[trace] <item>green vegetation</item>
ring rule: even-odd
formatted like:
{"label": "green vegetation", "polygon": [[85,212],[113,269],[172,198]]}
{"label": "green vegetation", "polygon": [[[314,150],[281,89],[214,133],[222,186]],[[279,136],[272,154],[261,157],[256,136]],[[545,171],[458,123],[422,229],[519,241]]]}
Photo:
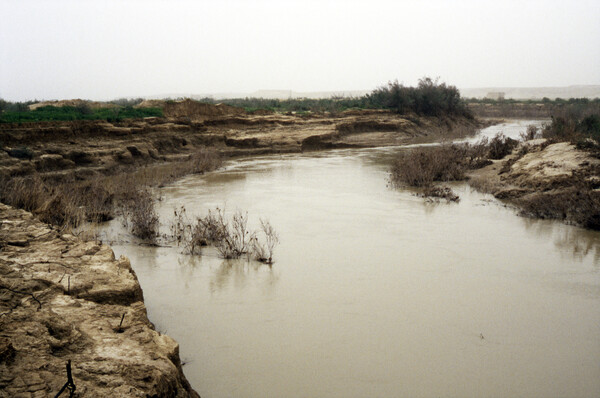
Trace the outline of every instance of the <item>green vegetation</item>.
{"label": "green vegetation", "polygon": [[46,106],[38,108],[34,110],[29,110],[27,103],[8,103],[4,102],[4,110],[0,114],[0,123],[18,123],[29,122],[52,121],[91,120],[95,120],[120,121],[126,119],[150,117],[163,117],[162,109],[158,108],[134,108],[130,106],[93,109],[86,105],[74,107],[72,106],[64,106],[60,107],[52,106]]}
{"label": "green vegetation", "polygon": [[549,118],[558,114],[569,113],[579,114],[586,113],[600,113],[600,98],[591,99],[585,98],[575,98],[565,99],[557,98],[553,100],[546,98],[539,100],[533,99],[527,100],[505,99],[488,99],[490,98],[478,99],[472,98],[466,100],[469,108],[477,117],[486,117],[501,118],[505,117],[514,118]]}
{"label": "green vegetation", "polygon": [[512,104],[533,104],[556,105],[579,105],[600,104],[600,98],[588,99],[590,98],[572,98],[566,99],[560,98],[550,99],[546,97],[540,99],[519,99],[507,98],[503,99],[487,98],[467,98],[463,99],[468,103],[489,104],[495,105]]}
{"label": "green vegetation", "polygon": [[369,107],[366,97],[333,97],[331,98],[312,99],[308,98],[289,99],[283,100],[277,99],[247,98],[229,99],[222,101],[208,100],[213,103],[220,102],[233,106],[240,107],[251,113],[260,110],[264,110],[283,113],[294,112],[298,114],[302,114],[310,112],[319,113],[327,112],[335,114],[350,109],[364,109]]}
{"label": "green vegetation", "polygon": [[[461,98],[458,89],[454,86],[450,86],[427,77],[421,79],[416,87],[405,86],[395,81],[375,89],[369,94],[359,97],[335,97],[323,99],[311,99],[307,98],[282,100],[276,99],[248,98],[229,99],[222,102],[232,106],[243,107],[246,111],[253,112],[262,109],[275,112],[294,112],[298,113],[313,112],[320,113],[324,112],[337,113],[351,109],[386,109],[394,111],[400,114],[413,114],[425,116],[465,116],[471,118],[472,116],[465,103]],[[214,104],[216,101],[208,99]]]}
{"label": "green vegetation", "polygon": [[391,109],[400,114],[414,113],[418,115],[429,116],[461,116],[472,117],[471,113],[461,99],[459,91],[455,86],[449,86],[427,77],[420,79],[417,87],[408,87],[398,83],[398,81],[388,83],[388,85],[380,87],[367,96],[369,104],[373,107]]}

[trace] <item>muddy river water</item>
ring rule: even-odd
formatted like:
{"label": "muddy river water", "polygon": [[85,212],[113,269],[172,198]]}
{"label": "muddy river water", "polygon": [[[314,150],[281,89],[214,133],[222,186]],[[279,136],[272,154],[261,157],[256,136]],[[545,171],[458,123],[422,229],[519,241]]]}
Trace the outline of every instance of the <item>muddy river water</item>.
{"label": "muddy river water", "polygon": [[[397,147],[266,156],[229,161],[223,170],[203,176],[191,176],[161,190],[160,215],[165,227],[175,208],[185,204],[188,215],[202,215],[218,206],[230,214],[237,210],[248,211],[249,223],[256,227],[261,217],[269,220],[281,236],[272,267],[247,260],[225,261],[211,248],[204,249],[202,256],[185,255],[178,247],[148,247],[125,243],[129,239],[122,236],[113,245],[116,255],[127,254],[141,282],[150,317],[159,330],[178,340],[186,376],[202,397],[600,397],[600,233],[548,221],[524,219],[492,197],[475,192],[465,183],[453,184],[461,203],[429,203],[407,191],[387,187],[388,169]],[[527,123],[522,122],[484,131],[523,131]]]}

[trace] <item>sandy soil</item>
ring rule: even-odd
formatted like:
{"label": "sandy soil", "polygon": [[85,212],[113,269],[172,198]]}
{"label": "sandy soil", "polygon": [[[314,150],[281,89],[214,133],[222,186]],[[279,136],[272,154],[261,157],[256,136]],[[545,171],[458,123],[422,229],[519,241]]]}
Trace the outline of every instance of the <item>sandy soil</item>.
{"label": "sandy soil", "polygon": [[473,171],[470,176],[472,185],[499,198],[516,205],[523,215],[541,218],[553,218],[589,228],[600,229],[600,160],[594,152],[579,149],[573,144],[566,142],[551,143],[542,138],[523,143],[507,157],[481,169]]}

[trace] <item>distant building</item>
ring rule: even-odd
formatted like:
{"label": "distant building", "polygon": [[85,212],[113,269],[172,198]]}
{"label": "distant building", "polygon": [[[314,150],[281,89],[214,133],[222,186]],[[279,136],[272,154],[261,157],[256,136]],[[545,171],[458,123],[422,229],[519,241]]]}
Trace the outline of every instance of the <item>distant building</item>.
{"label": "distant building", "polygon": [[486,98],[490,99],[499,100],[504,100],[505,98],[505,92],[489,92],[486,94]]}

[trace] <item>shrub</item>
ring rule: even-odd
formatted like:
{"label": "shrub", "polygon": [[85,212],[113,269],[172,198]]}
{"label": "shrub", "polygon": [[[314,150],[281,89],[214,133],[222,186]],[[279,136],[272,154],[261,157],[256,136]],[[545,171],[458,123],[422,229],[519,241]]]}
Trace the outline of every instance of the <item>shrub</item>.
{"label": "shrub", "polygon": [[472,114],[468,109],[466,105],[461,99],[458,89],[454,86],[449,86],[444,83],[438,83],[438,79],[434,80],[428,77],[420,79],[417,87],[407,87],[395,81],[374,90],[371,94],[367,95],[368,102],[371,107],[391,109],[400,114],[413,113],[426,116],[464,116],[472,118]]}
{"label": "shrub", "polygon": [[520,136],[521,140],[526,141],[532,140],[538,137],[538,127],[534,125],[530,125],[528,126],[527,127],[526,132],[520,134]]}
{"label": "shrub", "polygon": [[572,104],[553,113],[551,123],[544,128],[543,132],[543,136],[554,141],[566,141],[574,143],[587,138],[600,142],[600,104],[595,103],[577,104]]}
{"label": "shrub", "polygon": [[197,217],[192,224],[187,217],[185,207],[182,206],[179,210],[174,210],[175,218],[171,225],[170,237],[191,254],[200,254],[200,248],[209,244],[214,246],[222,258],[229,259],[236,259],[241,257],[245,254],[261,262],[272,264],[274,247],[279,243],[278,235],[269,222],[261,219],[261,231],[264,236],[264,242],[259,239],[259,233],[255,231],[251,233],[247,230],[248,214],[238,211],[228,220],[221,209],[210,210],[205,217]]}
{"label": "shrub", "polygon": [[488,156],[491,159],[502,159],[506,156],[511,153],[514,148],[518,145],[518,141],[511,138],[507,137],[500,133],[490,140],[488,146],[489,149]]}
{"label": "shrub", "polygon": [[124,220],[127,226],[133,235],[145,240],[154,242],[158,236],[159,218],[155,210],[154,201],[150,192],[146,189],[138,189],[132,201],[128,202],[125,209]]}
{"label": "shrub", "polygon": [[391,172],[391,181],[394,186],[408,185],[418,187],[428,187],[435,181],[444,181],[459,180],[465,177],[465,169],[464,165],[465,154],[464,147],[456,145],[442,145],[440,146],[427,148],[423,147],[414,149],[400,154],[393,164]]}
{"label": "shrub", "polygon": [[232,216],[231,222],[224,221],[223,213],[219,211],[218,216],[220,238],[214,243],[218,251],[221,256],[226,259],[232,259],[239,258],[244,254],[248,252],[249,237],[250,237],[247,227],[247,222],[248,218],[247,213],[243,214],[239,211]]}
{"label": "shrub", "polygon": [[268,264],[273,264],[273,258],[272,258],[275,246],[279,243],[279,238],[277,233],[269,222],[261,219],[261,230],[265,238],[265,243],[261,242],[257,237],[256,233],[253,234],[251,238],[252,251],[256,260]]}

